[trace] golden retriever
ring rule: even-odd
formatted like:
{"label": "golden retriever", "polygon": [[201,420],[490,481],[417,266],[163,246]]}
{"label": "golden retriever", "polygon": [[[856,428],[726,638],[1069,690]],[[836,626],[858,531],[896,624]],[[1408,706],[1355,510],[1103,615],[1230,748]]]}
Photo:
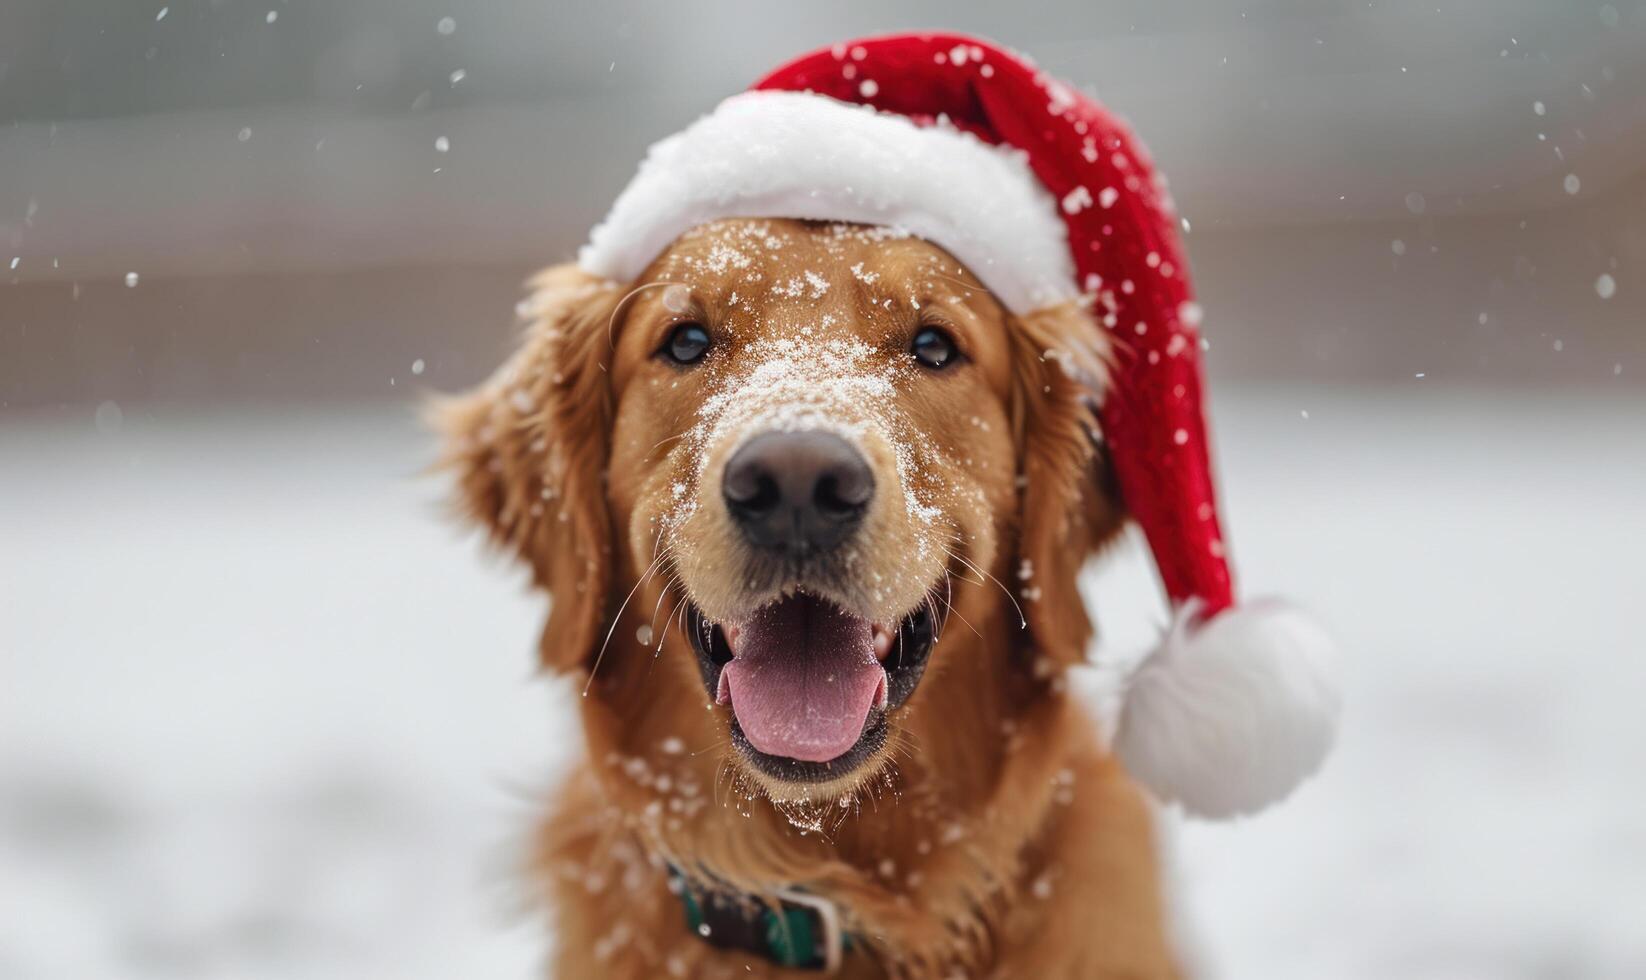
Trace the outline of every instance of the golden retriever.
{"label": "golden retriever", "polygon": [[553,912],[556,977],[772,977],[805,975],[689,925],[685,897],[724,892],[775,909],[780,893],[825,899],[848,939],[840,977],[1168,977],[1177,974],[1165,929],[1150,806],[1099,741],[1092,720],[1066,689],[1065,670],[1081,662],[1092,629],[1075,585],[1082,562],[1114,534],[1123,519],[1093,437],[1092,403],[1104,369],[1103,332],[1075,305],[1014,317],[944,249],[883,227],[741,218],[705,224],[675,241],[635,283],[604,282],[565,265],[536,278],[524,345],[486,385],[437,409],[464,512],[528,565],[552,604],[539,649],[546,669],[576,674],[588,751],[542,822],[530,870]]}

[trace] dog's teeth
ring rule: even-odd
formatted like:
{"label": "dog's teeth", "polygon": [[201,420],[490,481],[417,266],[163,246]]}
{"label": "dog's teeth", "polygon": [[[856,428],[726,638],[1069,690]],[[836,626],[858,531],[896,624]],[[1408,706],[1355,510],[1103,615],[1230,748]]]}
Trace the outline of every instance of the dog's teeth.
{"label": "dog's teeth", "polygon": [[721,704],[726,704],[730,702],[731,697],[729,681],[726,673],[723,668],[718,679],[716,699],[716,703]]}
{"label": "dog's teeth", "polygon": [[872,629],[874,653],[878,660],[885,660],[891,652],[895,639],[895,635],[879,624],[875,624]]}

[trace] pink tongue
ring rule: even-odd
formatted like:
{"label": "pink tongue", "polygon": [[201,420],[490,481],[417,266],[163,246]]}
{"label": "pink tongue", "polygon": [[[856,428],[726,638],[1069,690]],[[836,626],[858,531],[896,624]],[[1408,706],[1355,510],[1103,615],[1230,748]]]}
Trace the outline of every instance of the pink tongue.
{"label": "pink tongue", "polygon": [[842,755],[859,740],[871,707],[885,698],[886,674],[874,654],[871,625],[823,601],[799,594],[765,607],[740,628],[734,645],[734,659],[723,668],[719,700],[730,700],[735,717],[749,743],[762,753],[812,762],[826,762]]}

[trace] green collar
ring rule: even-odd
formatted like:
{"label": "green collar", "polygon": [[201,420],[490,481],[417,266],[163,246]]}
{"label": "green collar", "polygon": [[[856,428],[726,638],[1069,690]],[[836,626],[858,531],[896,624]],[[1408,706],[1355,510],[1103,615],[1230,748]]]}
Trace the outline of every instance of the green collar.
{"label": "green collar", "polygon": [[783,889],[766,899],[697,882],[670,865],[670,887],[681,899],[688,928],[703,940],[718,947],[748,951],[786,968],[834,972],[851,943],[840,927],[838,911],[832,901],[802,891]]}

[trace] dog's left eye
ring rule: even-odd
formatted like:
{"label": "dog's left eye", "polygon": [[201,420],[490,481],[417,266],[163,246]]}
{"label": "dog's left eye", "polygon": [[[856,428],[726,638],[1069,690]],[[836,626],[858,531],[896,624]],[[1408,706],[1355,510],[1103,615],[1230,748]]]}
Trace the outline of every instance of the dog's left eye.
{"label": "dog's left eye", "polygon": [[924,366],[935,369],[947,367],[957,359],[957,353],[953,340],[944,332],[936,328],[926,327],[916,333],[911,344],[911,354]]}
{"label": "dog's left eye", "polygon": [[662,349],[669,359],[680,365],[688,365],[699,361],[712,345],[712,340],[706,329],[702,325],[695,323],[683,323],[676,326],[670,334]]}

